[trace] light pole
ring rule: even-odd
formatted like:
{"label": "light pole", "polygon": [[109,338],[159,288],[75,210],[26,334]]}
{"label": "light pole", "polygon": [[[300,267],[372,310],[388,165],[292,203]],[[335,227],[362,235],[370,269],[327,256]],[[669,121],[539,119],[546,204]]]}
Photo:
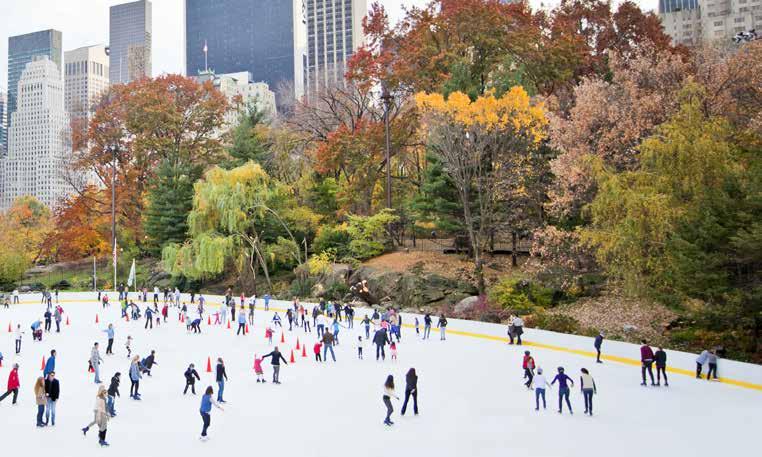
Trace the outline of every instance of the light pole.
{"label": "light pole", "polygon": [[386,84],[383,84],[381,98],[384,105],[385,146],[385,154],[386,186],[386,207],[390,209],[392,208],[392,192],[391,169],[391,149],[390,126],[390,121],[389,117],[391,106],[393,102],[393,97],[389,92]]}
{"label": "light pole", "polygon": [[112,242],[112,252],[113,256],[112,260],[113,266],[113,287],[115,291],[117,288],[117,250],[116,227],[115,201],[116,199],[116,149],[112,144],[110,147],[112,155],[112,165],[111,196],[111,220]]}

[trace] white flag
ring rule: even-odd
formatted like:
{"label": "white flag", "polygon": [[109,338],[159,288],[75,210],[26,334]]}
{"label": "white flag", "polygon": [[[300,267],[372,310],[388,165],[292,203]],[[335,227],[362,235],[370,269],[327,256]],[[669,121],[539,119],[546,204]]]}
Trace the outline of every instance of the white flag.
{"label": "white flag", "polygon": [[207,53],[208,52],[208,48],[206,40],[205,39],[203,50],[204,53]]}
{"label": "white flag", "polygon": [[136,275],[136,264],[134,258],[132,264],[128,279],[127,286],[129,287],[133,286],[134,283],[135,285]]}

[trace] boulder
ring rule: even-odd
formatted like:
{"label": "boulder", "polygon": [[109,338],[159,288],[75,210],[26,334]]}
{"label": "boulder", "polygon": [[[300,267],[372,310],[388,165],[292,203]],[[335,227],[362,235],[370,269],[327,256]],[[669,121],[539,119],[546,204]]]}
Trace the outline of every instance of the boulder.
{"label": "boulder", "polygon": [[461,300],[455,305],[454,310],[455,314],[461,314],[468,311],[475,306],[479,299],[479,296],[470,296]]}

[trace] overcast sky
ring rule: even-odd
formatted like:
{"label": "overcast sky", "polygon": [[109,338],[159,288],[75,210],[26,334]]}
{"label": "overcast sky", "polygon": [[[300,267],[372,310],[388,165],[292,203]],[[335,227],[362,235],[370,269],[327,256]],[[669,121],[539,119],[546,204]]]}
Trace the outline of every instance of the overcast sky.
{"label": "overcast sky", "polygon": [[[108,40],[108,16],[109,6],[127,2],[127,0],[0,0],[0,87],[7,88],[7,55],[8,37],[52,28],[63,32],[64,51],[91,44],[106,44]],[[183,73],[182,51],[183,47],[182,38],[183,23],[182,12],[183,0],[152,0],[153,8],[153,70],[155,75],[163,73]],[[394,20],[401,18],[403,6],[422,6],[430,0],[381,0]],[[654,9],[657,0],[635,0],[648,9]],[[532,0],[532,4],[540,5],[542,1],[545,5],[554,4],[559,0]],[[368,0],[369,4],[374,0]]]}

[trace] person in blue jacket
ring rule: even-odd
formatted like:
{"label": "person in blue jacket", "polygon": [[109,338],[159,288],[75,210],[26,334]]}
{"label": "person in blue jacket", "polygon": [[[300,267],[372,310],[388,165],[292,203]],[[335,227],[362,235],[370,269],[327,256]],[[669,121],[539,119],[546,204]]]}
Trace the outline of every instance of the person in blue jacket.
{"label": "person in blue jacket", "polygon": [[603,363],[600,358],[601,356],[601,349],[603,341],[605,338],[605,333],[602,329],[596,337],[595,336],[594,344],[597,354],[596,362],[599,363]]}
{"label": "person in blue jacket", "polygon": [[56,350],[51,350],[50,352],[50,356],[46,362],[44,369],[43,375],[44,379],[47,379],[50,373],[55,371],[56,355]]}
{"label": "person in blue jacket", "polygon": [[241,307],[241,310],[239,314],[238,321],[238,328],[236,334],[237,335],[243,333],[244,337],[246,335],[245,326],[246,326],[247,318],[244,309],[244,307]]}
{"label": "person in blue jacket", "polygon": [[200,408],[200,414],[202,418],[203,425],[200,440],[205,441],[208,439],[207,432],[211,422],[211,413],[212,405],[224,412],[224,409],[214,401],[213,396],[214,392],[212,386],[208,386],[205,391],[204,395],[202,396]]}
{"label": "person in blue jacket", "polygon": [[270,294],[265,294],[263,298],[264,300],[264,307],[265,311],[269,310],[269,305],[271,298]]}
{"label": "person in blue jacket", "polygon": [[103,330],[103,332],[107,333],[108,342],[106,350],[106,355],[113,355],[113,351],[112,350],[115,332],[114,331],[113,324],[109,324],[107,329]]}
{"label": "person in blue jacket", "polygon": [[146,306],[146,309],[145,314],[146,320],[144,328],[147,329],[149,328],[153,329],[153,310],[150,306]]}
{"label": "person in blue jacket", "polygon": [[570,414],[574,414],[571,406],[569,397],[570,391],[569,383],[573,388],[574,382],[570,377],[564,373],[564,367],[558,367],[558,373],[550,384],[553,385],[558,381],[559,383],[559,408],[558,413],[562,414],[563,400],[565,398],[567,406],[569,410]]}

